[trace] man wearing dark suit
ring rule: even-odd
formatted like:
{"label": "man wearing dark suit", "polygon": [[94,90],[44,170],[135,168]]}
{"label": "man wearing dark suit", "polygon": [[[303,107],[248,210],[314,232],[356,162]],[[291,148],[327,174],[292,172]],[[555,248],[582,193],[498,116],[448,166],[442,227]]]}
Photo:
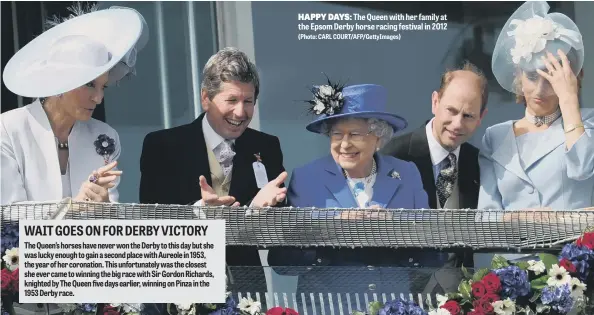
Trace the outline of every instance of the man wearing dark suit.
{"label": "man wearing dark suit", "polygon": [[[278,138],[249,128],[259,90],[259,81],[256,67],[243,52],[233,48],[225,48],[210,58],[204,69],[201,91],[201,100],[204,113],[191,123],[173,128],[149,133],[145,138],[140,162],[141,176],[139,199],[141,203],[149,203],[212,206],[242,206],[265,207],[285,204],[286,190],[283,183],[287,175],[283,166],[283,156]],[[262,266],[257,247],[226,247],[227,266]],[[266,284],[261,267],[258,272],[251,271],[243,287],[231,284],[230,290],[238,291],[265,292]],[[257,161],[264,171],[255,172],[254,165]],[[242,272],[233,275],[238,283]],[[202,211],[197,211],[197,216],[202,216]]]}
{"label": "man wearing dark suit", "polygon": [[[488,99],[487,80],[480,70],[470,63],[466,63],[462,68],[445,72],[442,76],[439,90],[432,93],[432,111],[435,117],[418,129],[393,139],[384,148],[382,152],[400,159],[414,162],[421,173],[424,188],[429,197],[429,204],[432,209],[477,209],[480,181],[478,159],[478,149],[466,142],[479,126],[485,114]],[[440,289],[438,285],[447,292],[452,288],[456,289],[461,279],[453,272],[445,270],[436,273],[424,290],[429,293]],[[449,254],[450,260],[445,267],[473,266],[472,251],[461,251]]]}

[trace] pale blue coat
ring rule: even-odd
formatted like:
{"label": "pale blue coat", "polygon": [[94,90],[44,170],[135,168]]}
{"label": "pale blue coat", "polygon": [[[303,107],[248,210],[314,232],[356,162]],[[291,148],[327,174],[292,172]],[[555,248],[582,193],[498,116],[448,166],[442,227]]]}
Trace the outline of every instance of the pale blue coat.
{"label": "pale blue coat", "polygon": [[513,129],[513,121],[508,121],[488,128],[483,138],[483,146],[479,155],[480,175],[481,175],[478,208],[496,210],[517,210],[527,208],[549,207],[555,210],[568,210],[594,206],[594,109],[582,109],[582,118],[585,131],[570,150],[566,150],[564,129],[562,117],[558,119],[545,131],[547,140],[536,146],[537,150],[532,159],[524,162],[525,168],[520,162],[517,144]]}

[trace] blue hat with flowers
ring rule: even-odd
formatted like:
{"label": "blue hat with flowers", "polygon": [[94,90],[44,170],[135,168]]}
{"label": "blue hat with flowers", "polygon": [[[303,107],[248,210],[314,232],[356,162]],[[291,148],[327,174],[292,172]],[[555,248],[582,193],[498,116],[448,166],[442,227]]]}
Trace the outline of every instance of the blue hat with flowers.
{"label": "blue hat with flowers", "polygon": [[355,118],[375,118],[386,122],[391,125],[395,132],[406,128],[408,124],[406,120],[399,116],[385,111],[387,100],[387,90],[382,86],[374,84],[368,84],[354,85],[343,87],[339,84],[333,84],[328,79],[328,85],[316,86],[311,90],[314,95],[314,99],[306,102],[310,105],[310,111],[319,117],[306,126],[307,131],[317,133],[321,133],[321,127],[323,122],[331,119],[352,117]]}

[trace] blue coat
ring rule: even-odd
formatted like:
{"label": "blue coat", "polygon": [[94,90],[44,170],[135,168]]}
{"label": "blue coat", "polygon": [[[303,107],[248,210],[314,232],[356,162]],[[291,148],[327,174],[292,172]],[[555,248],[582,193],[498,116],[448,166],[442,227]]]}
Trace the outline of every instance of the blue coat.
{"label": "blue coat", "polygon": [[479,155],[481,182],[478,205],[478,209],[509,210],[515,210],[529,208],[550,207],[555,210],[565,210],[589,207],[594,206],[594,109],[582,109],[582,118],[586,131],[568,151],[565,145],[565,136],[562,118],[557,119],[545,132],[546,140],[539,144],[536,150],[523,166],[520,160],[516,137],[513,130],[513,121],[508,121],[488,128],[483,139],[483,147]]}
{"label": "blue coat", "polygon": [[[372,287],[375,292],[397,291],[396,285],[405,291],[410,290],[409,286],[411,273],[401,269],[390,269],[390,267],[441,267],[447,260],[447,254],[422,251],[417,249],[349,248],[336,249],[327,247],[318,249],[298,249],[272,248],[269,253],[268,261],[271,266],[303,266],[288,268],[282,267],[273,269],[278,273],[285,275],[299,275],[299,292],[358,292],[367,291]],[[359,208],[355,200],[339,165],[329,155],[298,168],[294,169],[288,189],[288,202],[293,207],[343,208]],[[393,157],[376,154],[377,172],[372,201],[386,208],[429,209],[428,196],[424,190],[419,171],[414,163],[401,160]],[[320,217],[322,213],[313,211],[313,217]],[[337,215],[340,211],[329,211],[331,216]],[[342,266],[339,268],[322,268],[326,266]],[[374,266],[374,271],[370,271],[365,266]],[[311,269],[311,265],[318,266]],[[420,284],[425,285],[421,279]]]}
{"label": "blue coat", "polygon": [[[352,194],[340,167],[334,160],[332,156],[328,156],[318,159],[306,165],[295,169],[292,174],[288,190],[288,201],[293,207],[346,208],[359,208]],[[377,172],[372,201],[386,208],[424,209],[429,208],[427,194],[424,190],[419,171],[414,163],[401,160],[393,157],[376,154]],[[391,174],[398,174],[400,178]]]}

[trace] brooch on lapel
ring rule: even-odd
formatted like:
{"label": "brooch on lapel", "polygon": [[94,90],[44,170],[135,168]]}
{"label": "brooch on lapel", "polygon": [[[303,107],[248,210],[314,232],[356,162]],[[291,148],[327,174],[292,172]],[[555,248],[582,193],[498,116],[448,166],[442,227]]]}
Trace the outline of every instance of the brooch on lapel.
{"label": "brooch on lapel", "polygon": [[110,157],[115,151],[115,140],[104,134],[102,134],[98,136],[98,137],[94,142],[95,149],[97,153],[98,154],[102,156],[106,165],[108,164]]}
{"label": "brooch on lapel", "polygon": [[399,179],[400,181],[401,177],[400,174],[397,172],[393,170],[392,170],[389,175],[390,177]]}
{"label": "brooch on lapel", "polygon": [[260,153],[255,153],[254,156],[255,157],[257,162],[262,163],[262,161]]}

